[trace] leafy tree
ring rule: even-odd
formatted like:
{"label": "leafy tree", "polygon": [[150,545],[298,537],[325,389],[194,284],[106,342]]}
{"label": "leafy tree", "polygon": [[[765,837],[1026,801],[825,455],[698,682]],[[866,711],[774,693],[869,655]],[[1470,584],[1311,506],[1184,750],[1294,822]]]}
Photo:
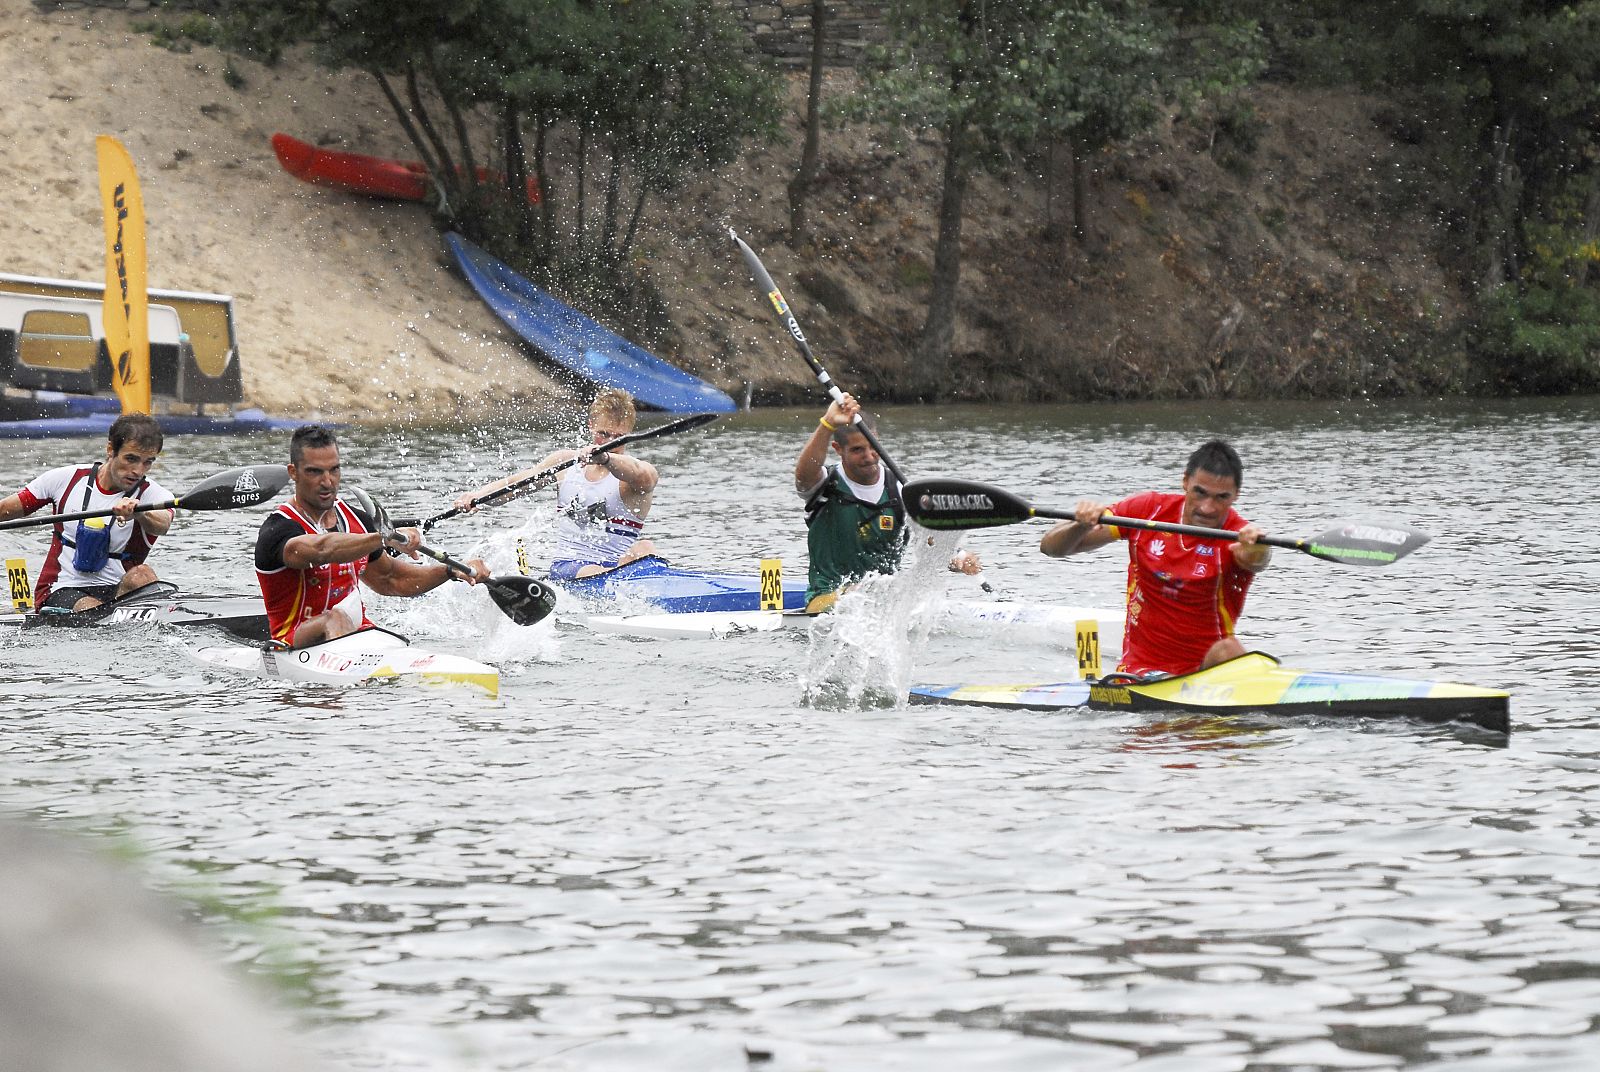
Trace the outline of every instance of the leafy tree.
{"label": "leafy tree", "polygon": [[1043,36],[1048,45],[1038,61],[1042,66],[1037,88],[1041,134],[1068,147],[1073,191],[1073,235],[1081,244],[1086,234],[1084,172],[1088,157],[1109,145],[1124,141],[1149,127],[1158,114],[1158,101],[1150,91],[1160,84],[1162,63],[1172,34],[1149,20],[1125,20],[1097,3],[1065,4],[1053,10]]}
{"label": "leafy tree", "polygon": [[936,130],[943,136],[944,152],[936,245],[929,308],[916,348],[919,380],[912,388],[936,397],[946,377],[953,339],[960,268],[960,241],[966,191],[973,169],[1003,160],[1007,152],[1038,129],[1038,110],[1029,82],[1029,58],[1037,55],[1043,20],[1035,5],[968,0],[891,0],[891,16],[901,44],[878,53],[865,72],[864,91],[841,107],[842,114],[875,120],[899,129],[910,126]]}
{"label": "leafy tree", "polygon": [[[357,68],[373,77],[439,189],[441,212],[451,224],[484,241],[514,263],[554,270],[563,259],[612,275],[622,272],[649,197],[672,191],[693,175],[731,162],[746,139],[774,131],[777,99],[773,82],[749,64],[739,40],[716,0],[257,0],[231,9],[225,21],[230,46],[269,61],[291,46],[308,45],[319,62],[333,69]],[[491,145],[500,178],[486,189],[474,178],[481,145]],[[523,195],[530,170],[543,194],[536,211]],[[598,210],[590,213],[591,168],[600,163]],[[556,175],[571,176],[564,199],[552,189]]]}
{"label": "leafy tree", "polygon": [[1495,381],[1519,390],[1570,390],[1600,383],[1600,298],[1594,288],[1594,248],[1600,229],[1600,2],[1593,0],[1500,0],[1490,5],[1467,0],[1361,0],[1347,8],[1339,27],[1353,38],[1382,42],[1389,62],[1379,84],[1408,93],[1440,143],[1464,237],[1465,273],[1479,300],[1479,356],[1493,368]]}
{"label": "leafy tree", "polygon": [[[1184,32],[1154,0],[1075,0],[1014,4],[990,0],[890,0],[900,44],[877,55],[865,72],[865,91],[841,111],[899,128],[909,125],[940,131],[945,151],[929,309],[916,346],[922,394],[937,395],[946,375],[954,332],[960,269],[960,240],[965,192],[974,169],[1004,166],[1020,151],[1056,137],[1068,139],[1078,162],[1089,153],[1138,133],[1155,118],[1160,102],[1181,92],[1197,94],[1247,78],[1260,63],[1238,59],[1238,41],[1250,41],[1251,23],[1230,40],[1226,34]],[[1075,217],[1081,231],[1081,188]]]}

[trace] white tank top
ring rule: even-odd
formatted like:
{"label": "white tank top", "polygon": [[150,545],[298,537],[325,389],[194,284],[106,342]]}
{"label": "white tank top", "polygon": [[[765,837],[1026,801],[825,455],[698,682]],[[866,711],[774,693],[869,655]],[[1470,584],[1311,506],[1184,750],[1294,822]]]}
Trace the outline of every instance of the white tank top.
{"label": "white tank top", "polygon": [[584,466],[574,466],[563,474],[558,485],[557,545],[552,558],[559,560],[575,560],[594,563],[613,563],[640,538],[644,522],[622,502],[620,480],[609,471],[597,481],[590,481],[584,474]]}

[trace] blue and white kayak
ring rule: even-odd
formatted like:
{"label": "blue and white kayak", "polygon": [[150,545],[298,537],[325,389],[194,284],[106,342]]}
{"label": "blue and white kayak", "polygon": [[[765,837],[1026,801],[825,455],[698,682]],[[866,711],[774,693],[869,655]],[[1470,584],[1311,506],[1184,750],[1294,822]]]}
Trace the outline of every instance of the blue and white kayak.
{"label": "blue and white kayak", "polygon": [[[646,556],[608,572],[580,580],[552,582],[584,604],[587,609],[599,612],[622,607],[667,614],[706,612],[756,612],[760,610],[762,581],[758,573],[742,574],[714,573],[678,568],[657,556]],[[782,583],[782,609],[799,610],[805,606],[805,587],[799,583]]]}

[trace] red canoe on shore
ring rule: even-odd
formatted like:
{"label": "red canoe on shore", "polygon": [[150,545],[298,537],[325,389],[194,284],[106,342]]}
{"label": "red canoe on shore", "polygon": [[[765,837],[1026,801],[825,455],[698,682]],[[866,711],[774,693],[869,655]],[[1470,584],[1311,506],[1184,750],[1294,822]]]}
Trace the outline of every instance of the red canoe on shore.
{"label": "red canoe on shore", "polygon": [[[371,196],[420,201],[426,198],[430,184],[426,167],[419,162],[402,161],[320,148],[283,133],[275,133],[270,140],[281,166],[293,176],[308,182],[352,191]],[[530,203],[539,203],[539,191],[536,178],[527,179],[527,195]],[[477,170],[478,182],[485,183],[496,181],[498,176],[481,168]]]}

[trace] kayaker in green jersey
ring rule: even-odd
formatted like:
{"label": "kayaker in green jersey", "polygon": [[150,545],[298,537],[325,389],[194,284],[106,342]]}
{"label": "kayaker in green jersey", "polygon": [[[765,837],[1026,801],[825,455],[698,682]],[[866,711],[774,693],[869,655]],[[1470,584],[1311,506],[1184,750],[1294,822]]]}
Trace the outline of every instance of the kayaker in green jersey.
{"label": "kayaker in green jersey", "polygon": [[[844,394],[823,414],[799,455],[795,467],[795,488],[805,501],[809,559],[807,611],[815,615],[830,608],[838,593],[870,573],[890,574],[896,570],[909,535],[898,484],[866,437],[853,422],[861,407],[851,395]],[[951,558],[950,570],[974,575],[982,569],[976,555],[964,551]],[[826,465],[829,442],[838,456],[838,464]],[[874,433],[876,427],[865,414],[862,419]]]}

